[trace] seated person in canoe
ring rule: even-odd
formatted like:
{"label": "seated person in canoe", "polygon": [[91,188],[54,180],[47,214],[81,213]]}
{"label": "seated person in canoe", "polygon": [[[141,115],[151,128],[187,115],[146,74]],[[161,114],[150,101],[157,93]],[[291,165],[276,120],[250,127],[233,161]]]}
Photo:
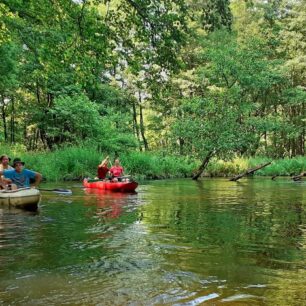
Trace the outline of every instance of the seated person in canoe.
{"label": "seated person in canoe", "polygon": [[[11,158],[9,157],[5,154],[4,154],[0,156],[0,171],[9,170],[13,170],[14,168],[9,165]],[[0,189],[8,189],[8,186],[10,182],[10,180],[5,179],[3,175],[1,175],[0,180]]]}
{"label": "seated person in canoe", "polygon": [[[34,187],[34,188],[38,186],[42,179],[42,175],[40,173],[26,169],[24,169],[24,167],[25,163],[19,158],[15,158],[13,162],[13,170],[10,170],[0,171],[0,175],[4,174],[4,178],[17,186],[17,188],[32,187]],[[34,178],[34,183],[30,187],[30,180]]]}
{"label": "seated person in canoe", "polygon": [[122,166],[120,165],[120,161],[117,157],[117,159],[115,159],[114,166],[111,167],[109,171],[111,175],[112,179],[112,181],[122,181],[122,177],[124,170]]}
{"label": "seated person in canoe", "polygon": [[13,170],[13,167],[10,166],[9,163],[11,160],[11,158],[4,154],[0,156],[0,171],[9,170]]}
{"label": "seated person in canoe", "polygon": [[98,179],[102,180],[106,179],[106,175],[107,175],[110,169],[108,167],[109,160],[109,156],[107,156],[98,166],[97,175],[98,173]]}

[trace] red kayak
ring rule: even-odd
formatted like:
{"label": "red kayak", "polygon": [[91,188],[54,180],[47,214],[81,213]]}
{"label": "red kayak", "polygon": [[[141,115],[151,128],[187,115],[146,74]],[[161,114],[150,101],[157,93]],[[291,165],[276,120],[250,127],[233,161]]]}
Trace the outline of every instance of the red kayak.
{"label": "red kayak", "polygon": [[84,179],[83,184],[84,188],[93,188],[97,189],[106,190],[117,192],[134,192],[138,185],[138,183],[133,181],[117,182],[108,181],[96,180],[92,180]]}

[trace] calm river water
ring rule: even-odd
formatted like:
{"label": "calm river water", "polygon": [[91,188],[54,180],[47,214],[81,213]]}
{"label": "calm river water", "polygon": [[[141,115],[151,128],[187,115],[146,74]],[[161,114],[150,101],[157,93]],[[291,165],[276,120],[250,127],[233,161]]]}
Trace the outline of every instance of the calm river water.
{"label": "calm river water", "polygon": [[188,180],[169,180],[149,182],[139,185],[137,194],[105,193],[82,189],[74,183],[43,186],[69,188],[73,190],[73,196],[63,196],[44,191],[38,214],[0,207],[0,305],[7,305],[232,305],[306,305],[306,182],[295,183],[287,179],[270,180],[263,177],[231,182],[225,179],[205,179],[199,182]]}

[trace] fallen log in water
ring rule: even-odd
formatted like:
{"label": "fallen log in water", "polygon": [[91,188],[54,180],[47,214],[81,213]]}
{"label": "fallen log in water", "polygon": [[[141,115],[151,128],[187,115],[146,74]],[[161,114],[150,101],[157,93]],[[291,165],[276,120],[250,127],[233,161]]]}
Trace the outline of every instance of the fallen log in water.
{"label": "fallen log in water", "polygon": [[252,174],[256,171],[261,169],[271,164],[273,162],[267,162],[267,163],[260,165],[259,165],[254,168],[249,169],[243,173],[236,176],[230,179],[230,181],[236,181],[243,177],[244,176],[251,174]]}
{"label": "fallen log in water", "polygon": [[292,179],[295,181],[300,181],[304,175],[305,176],[306,176],[306,172],[302,172],[301,174],[294,176],[292,176]]}

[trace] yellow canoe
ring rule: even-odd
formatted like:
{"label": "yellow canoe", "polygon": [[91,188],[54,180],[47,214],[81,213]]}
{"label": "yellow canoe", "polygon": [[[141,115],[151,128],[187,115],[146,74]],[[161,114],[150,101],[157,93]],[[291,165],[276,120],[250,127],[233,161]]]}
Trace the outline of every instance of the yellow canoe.
{"label": "yellow canoe", "polygon": [[16,208],[20,208],[29,210],[33,211],[37,210],[41,197],[40,191],[36,189],[24,188],[19,188],[21,189],[11,191],[5,190],[0,191],[0,205],[11,206]]}

